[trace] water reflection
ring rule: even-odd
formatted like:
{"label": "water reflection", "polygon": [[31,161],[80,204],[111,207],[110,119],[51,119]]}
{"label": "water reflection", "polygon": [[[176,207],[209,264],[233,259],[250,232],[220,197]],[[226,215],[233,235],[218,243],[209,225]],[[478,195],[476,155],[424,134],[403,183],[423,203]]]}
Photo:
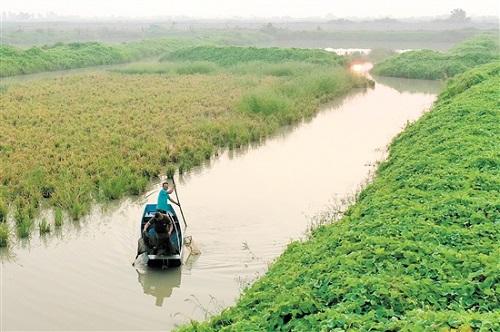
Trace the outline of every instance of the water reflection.
{"label": "water reflection", "polygon": [[138,275],[138,280],[142,287],[144,294],[150,295],[156,298],[155,305],[159,307],[163,305],[165,299],[171,296],[174,288],[179,288],[181,283],[181,278],[182,274],[180,268],[164,270],[153,269],[149,268],[144,270],[136,270]]}
{"label": "water reflection", "polygon": [[385,77],[381,76],[373,75],[373,78],[379,83],[390,87],[396,90],[401,93],[407,92],[410,93],[438,94],[441,91],[444,84],[442,81],[432,80],[406,79],[391,77]]}

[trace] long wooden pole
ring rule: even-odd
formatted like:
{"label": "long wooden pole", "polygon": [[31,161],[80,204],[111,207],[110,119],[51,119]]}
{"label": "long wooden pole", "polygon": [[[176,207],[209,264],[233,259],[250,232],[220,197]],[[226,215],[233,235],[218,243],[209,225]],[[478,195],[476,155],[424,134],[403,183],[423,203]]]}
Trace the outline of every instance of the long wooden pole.
{"label": "long wooden pole", "polygon": [[172,181],[174,186],[174,190],[176,197],[178,204],[179,202],[179,207],[183,220],[185,227],[186,228],[187,228],[187,224],[185,218],[180,201],[178,193],[177,188],[175,181],[174,176],[172,176]]}

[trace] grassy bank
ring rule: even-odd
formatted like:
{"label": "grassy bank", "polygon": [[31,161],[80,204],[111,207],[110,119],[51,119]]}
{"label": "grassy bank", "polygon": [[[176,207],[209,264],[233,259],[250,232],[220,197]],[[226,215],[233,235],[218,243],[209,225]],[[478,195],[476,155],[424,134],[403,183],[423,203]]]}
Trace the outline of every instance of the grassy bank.
{"label": "grassy bank", "polygon": [[101,65],[122,63],[157,55],[176,49],[180,47],[189,45],[188,41],[169,39],[158,39],[116,44],[105,44],[96,42],[78,43],[67,43],[69,44],[58,43],[51,46],[33,47],[26,49],[21,49],[5,45],[0,46],[0,77],[69,69]]}
{"label": "grassy bank", "polygon": [[169,53],[160,59],[163,61],[209,61],[224,66],[228,66],[251,62],[279,63],[293,61],[317,64],[338,65],[343,65],[345,61],[343,57],[333,56],[328,52],[322,50],[306,49],[266,48],[244,47],[227,47],[205,46],[197,46],[199,47],[186,48],[180,49]]}
{"label": "grassy bank", "polygon": [[464,72],[476,66],[495,61],[500,59],[499,50],[498,35],[483,35],[466,41],[458,45],[449,51],[444,53],[430,50],[409,51],[392,57],[376,65],[373,71],[376,75],[423,79],[445,79]]}
{"label": "grassy bank", "polygon": [[373,182],[360,193],[357,201],[340,221],[318,227],[306,242],[293,242],[270,268],[267,274],[246,290],[236,305],[205,323],[192,323],[179,331],[457,331],[498,331],[500,327],[500,299],[498,291],[500,251],[498,245],[499,241],[500,201],[498,195],[500,187],[500,152],[495,142],[500,134],[500,110],[498,88],[500,84],[500,64],[490,64],[471,71],[450,81],[431,111],[409,127],[392,142],[388,160],[381,164]]}
{"label": "grassy bank", "polygon": [[[355,87],[367,86],[366,79],[351,75],[343,66],[294,62],[281,64],[254,62],[224,68],[213,62],[182,62],[134,65],[117,72],[68,76],[25,83],[9,86],[0,96],[3,107],[0,111],[0,172],[6,191],[0,191],[0,198],[11,207],[20,237],[28,235],[40,206],[54,206],[65,210],[76,219],[88,211],[93,201],[107,201],[121,197],[126,194],[141,194],[151,179],[164,172],[186,171],[208,159],[219,149],[225,147],[234,148],[262,139],[284,126],[314,115],[322,103],[344,94]],[[338,56],[327,53],[336,63],[341,60]]]}

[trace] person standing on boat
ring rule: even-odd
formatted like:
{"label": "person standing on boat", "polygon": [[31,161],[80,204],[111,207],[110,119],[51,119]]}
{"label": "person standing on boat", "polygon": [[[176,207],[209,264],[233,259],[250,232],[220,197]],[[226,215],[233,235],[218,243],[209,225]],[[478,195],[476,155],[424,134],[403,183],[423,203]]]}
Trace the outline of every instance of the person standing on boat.
{"label": "person standing on boat", "polygon": [[167,181],[166,181],[162,183],[162,188],[160,191],[158,195],[157,206],[157,211],[165,215],[168,211],[170,213],[174,212],[172,207],[169,203],[169,201],[175,204],[175,205],[179,205],[180,204],[170,197],[170,194],[172,194],[174,190],[174,188],[169,188],[169,185]]}

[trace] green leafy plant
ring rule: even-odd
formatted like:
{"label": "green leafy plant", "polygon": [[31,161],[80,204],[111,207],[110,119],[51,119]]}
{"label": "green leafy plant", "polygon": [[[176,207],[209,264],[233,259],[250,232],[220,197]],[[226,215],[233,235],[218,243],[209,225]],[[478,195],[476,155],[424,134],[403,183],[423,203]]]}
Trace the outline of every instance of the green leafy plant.
{"label": "green leafy plant", "polygon": [[476,66],[500,60],[498,37],[497,35],[481,35],[461,43],[449,51],[445,53],[429,50],[422,50],[406,52],[387,59],[375,66],[373,73],[384,76],[389,76],[424,79],[444,79],[452,77]]}
{"label": "green leafy plant", "polygon": [[272,265],[267,273],[244,292],[236,305],[203,323],[192,322],[178,331],[406,331],[496,331],[500,329],[500,300],[498,291],[500,254],[499,243],[500,202],[498,196],[500,188],[500,154],[494,133],[500,133],[500,114],[498,95],[500,64],[488,64],[461,75],[450,81],[431,111],[405,129],[391,144],[388,159],[380,165],[375,178],[359,195],[356,203],[347,210],[343,218],[330,224],[323,224],[314,229],[308,240],[292,242],[285,251]]}

